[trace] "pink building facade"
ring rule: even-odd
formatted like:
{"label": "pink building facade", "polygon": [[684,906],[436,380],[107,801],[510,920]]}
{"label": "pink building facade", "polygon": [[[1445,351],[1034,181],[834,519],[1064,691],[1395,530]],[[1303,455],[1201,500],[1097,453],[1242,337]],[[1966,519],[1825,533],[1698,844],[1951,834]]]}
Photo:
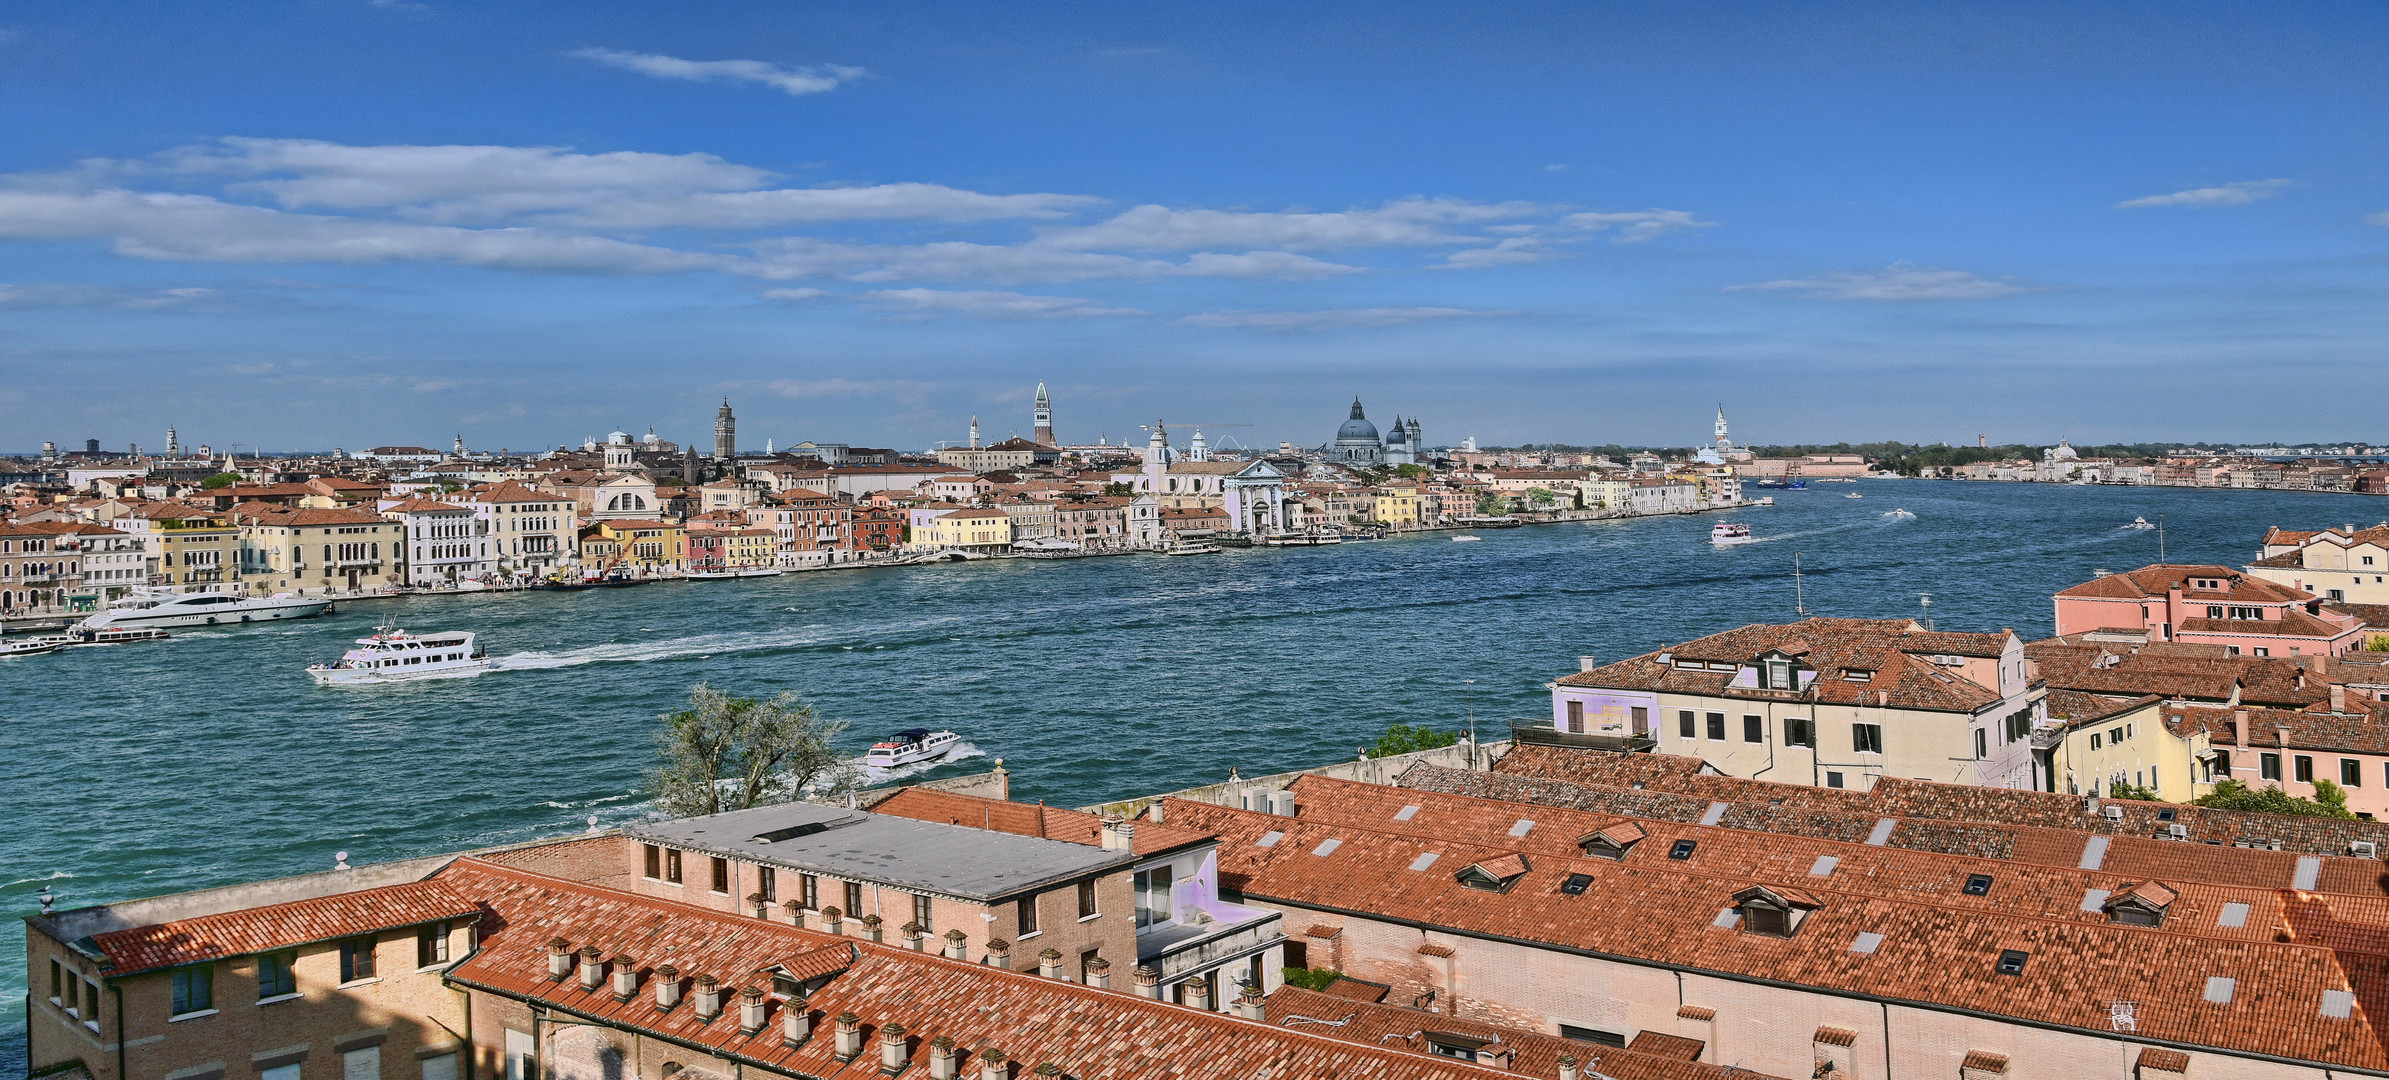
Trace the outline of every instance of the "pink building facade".
{"label": "pink building facade", "polygon": [[2100,634],[2138,635],[2145,640],[2220,645],[2233,655],[2264,656],[2335,655],[2363,645],[2363,620],[2327,606],[2313,594],[2217,565],[2159,565],[2119,574],[2109,574],[2054,594],[2057,635]]}

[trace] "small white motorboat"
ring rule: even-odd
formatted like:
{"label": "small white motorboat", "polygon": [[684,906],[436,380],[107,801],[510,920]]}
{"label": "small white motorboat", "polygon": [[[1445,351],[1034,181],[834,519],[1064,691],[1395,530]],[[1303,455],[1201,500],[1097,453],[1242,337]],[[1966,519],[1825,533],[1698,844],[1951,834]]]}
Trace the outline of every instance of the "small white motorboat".
{"label": "small white motorboat", "polygon": [[1844,498],[1849,499],[1860,499],[1864,497],[1861,493],[1854,492],[1845,494]]}
{"label": "small white motorboat", "polygon": [[1917,516],[1912,512],[1907,511],[1903,508],[1895,508],[1894,510],[1886,512],[1881,516],[1891,519],[1912,519]]}
{"label": "small white motorboat", "polygon": [[1223,550],[1221,546],[1214,543],[1186,540],[1181,540],[1164,549],[1163,554],[1171,556],[1183,556],[1213,554],[1219,553]]}
{"label": "small white motorboat", "polygon": [[2127,524],[2124,528],[2136,530],[2145,530],[2154,529],[2158,526],[2137,515],[2132,522]]}
{"label": "small white motorboat", "polygon": [[23,637],[12,639],[0,637],[0,659],[41,654],[57,651],[73,643],[73,638],[61,635],[46,635],[35,637]]}
{"label": "small white motorboat", "polygon": [[1459,535],[1451,538],[1452,542],[1478,542],[1482,538],[1472,535]]}
{"label": "small white motorboat", "polygon": [[864,763],[867,767],[885,769],[943,757],[962,741],[961,735],[950,731],[932,731],[926,728],[913,728],[900,731],[873,745],[865,755]]}
{"label": "small white motorboat", "polygon": [[1717,546],[1728,546],[1751,543],[1754,539],[1747,524],[1731,522],[1719,522],[1714,525],[1710,535],[1710,542]]}
{"label": "small white motorboat", "polygon": [[494,661],[475,645],[475,633],[458,631],[418,635],[386,626],[370,638],[356,639],[357,646],[335,663],[311,665],[306,671],[321,685],[365,685],[443,677],[466,677],[481,674],[494,666]]}

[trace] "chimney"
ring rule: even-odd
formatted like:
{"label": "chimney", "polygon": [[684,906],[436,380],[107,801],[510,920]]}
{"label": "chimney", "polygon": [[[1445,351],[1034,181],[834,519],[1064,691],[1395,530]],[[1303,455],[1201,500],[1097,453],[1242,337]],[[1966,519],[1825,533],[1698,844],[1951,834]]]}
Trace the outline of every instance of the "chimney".
{"label": "chimney", "polygon": [[1054,1063],[1049,1061],[1040,1064],[1033,1071],[1034,1076],[1040,1078],[1060,1077],[1062,1075],[1060,1067]]}
{"label": "chimney", "polygon": [[595,990],[604,982],[604,965],[602,959],[602,952],[597,946],[584,946],[579,952],[579,984],[583,990]]}
{"label": "chimney", "polygon": [[2276,727],[2275,731],[2277,744],[2279,748],[2286,750],[2290,745],[2288,741],[2289,729],[2286,727]]}
{"label": "chimney", "polygon": [[2347,701],[2346,686],[2335,683],[2330,685],[2329,690],[2330,709],[2335,714],[2345,714],[2347,710]]}
{"label": "chimney", "polygon": [[784,1003],[781,1010],[781,1038],[784,1046],[793,1048],[803,1045],[811,1036],[811,1018],[808,1000],[800,993]]}
{"label": "chimney", "polygon": [[965,958],[966,937],[960,929],[946,931],[943,955],[950,959],[961,960]]}
{"label": "chimney", "polygon": [[619,1002],[627,1002],[635,997],[638,984],[637,962],[635,958],[627,954],[618,954],[613,960],[612,978],[614,995]]}
{"label": "chimney", "polygon": [[2247,709],[2234,709],[2232,721],[2234,740],[2237,747],[2243,750],[2250,748],[2248,728],[2249,713]]}
{"label": "chimney", "polygon": [[1258,986],[1251,984],[1246,984],[1234,1004],[1234,1011],[1238,1016],[1251,1020],[1262,1020],[1264,1016],[1264,998]]}
{"label": "chimney", "polygon": [[1164,820],[1164,801],[1158,799],[1148,805],[1146,812],[1146,819],[1153,824],[1162,824]]}
{"label": "chimney", "polygon": [[750,1037],[759,1033],[767,1024],[767,998],[764,990],[754,985],[740,990],[741,1010],[739,1028],[741,1035]]}
{"label": "chimney", "polygon": [[835,1044],[833,1056],[841,1062],[850,1062],[861,1054],[863,1039],[859,1017],[851,1012],[843,1012],[835,1020]]}
{"label": "chimney", "polygon": [[1196,978],[1186,980],[1181,984],[1185,994],[1185,1004],[1191,1007],[1207,1011],[1212,1009],[1210,986],[1207,979]]}
{"label": "chimney", "polygon": [[991,939],[986,943],[985,963],[989,966],[1008,969],[1010,957],[1010,943],[1001,939]]}
{"label": "chimney", "polygon": [[1101,847],[1106,850],[1117,851],[1130,851],[1133,846],[1133,824],[1120,815],[1108,815],[1102,819],[1100,830]]}
{"label": "chimney", "polygon": [[878,914],[864,915],[860,921],[862,928],[862,935],[867,939],[876,943],[883,940],[882,930],[883,920]]}
{"label": "chimney", "polygon": [[769,919],[770,905],[768,900],[761,892],[749,894],[747,900],[756,918],[761,919]]}
{"label": "chimney", "polygon": [[1039,952],[1039,975],[1048,979],[1060,978],[1060,965],[1062,954],[1056,949],[1048,947]]}
{"label": "chimney", "polygon": [[1134,980],[1137,994],[1142,997],[1158,1000],[1161,995],[1159,984],[1160,974],[1158,970],[1146,965],[1138,965],[1134,971]]}
{"label": "chimney", "polygon": [[1009,1060],[1006,1054],[998,1048],[984,1047],[977,1053],[981,1063],[981,1080],[1010,1080]]}
{"label": "chimney", "polygon": [[568,978],[575,962],[567,939],[559,937],[549,942],[549,974],[552,980],[561,981]]}
{"label": "chimney", "polygon": [[928,1072],[931,1080],[959,1080],[959,1061],[953,1038],[941,1035],[931,1040]]}
{"label": "chimney", "polygon": [[918,922],[908,922],[901,927],[902,941],[906,948],[916,952],[925,951],[925,930]]}
{"label": "chimney", "polygon": [[890,1022],[880,1029],[880,1043],[882,1071],[892,1076],[902,1071],[909,1063],[909,1043],[906,1036],[906,1030],[900,1023]]}
{"label": "chimney", "polygon": [[801,928],[804,924],[804,910],[799,899],[790,899],[782,904],[786,912],[790,924]]}
{"label": "chimney", "polygon": [[1598,666],[1596,657],[1588,655],[1579,656],[1580,672],[1590,672],[1595,670]]}
{"label": "chimney", "polygon": [[1297,809],[1294,792],[1281,790],[1268,793],[1270,812],[1278,816],[1297,817]]}
{"label": "chimney", "polygon": [[657,1009],[668,1011],[680,1001],[681,993],[678,970],[673,964],[665,963],[658,966],[654,971],[654,985],[656,1005]]}
{"label": "chimney", "polygon": [[823,922],[823,928],[825,932],[834,935],[843,935],[843,911],[838,907],[833,905],[824,907],[820,910]]}
{"label": "chimney", "polygon": [[1581,1076],[1578,1059],[1568,1054],[1562,1054],[1558,1059],[1558,1080],[1581,1080]]}
{"label": "chimney", "polygon": [[1085,975],[1087,985],[1099,989],[1108,989],[1110,962],[1098,956],[1087,961]]}
{"label": "chimney", "polygon": [[709,1020],[719,1015],[721,1011],[721,989],[718,978],[709,974],[696,977],[693,999],[694,1014],[701,1019]]}

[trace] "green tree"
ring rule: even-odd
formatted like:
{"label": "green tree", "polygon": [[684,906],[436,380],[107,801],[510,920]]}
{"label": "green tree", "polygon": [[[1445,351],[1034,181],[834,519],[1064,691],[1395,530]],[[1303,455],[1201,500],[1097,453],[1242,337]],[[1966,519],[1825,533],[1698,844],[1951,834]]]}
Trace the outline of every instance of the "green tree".
{"label": "green tree", "polygon": [[1392,473],[1397,477],[1409,479],[1417,479],[1429,477],[1432,473],[1427,467],[1415,464],[1403,464],[1395,467]]}
{"label": "green tree", "polygon": [[2196,800],[2194,805],[2245,812],[2260,812],[2322,817],[2349,818],[2355,816],[2347,809],[2345,792],[2336,783],[2319,777],[2315,782],[2316,797],[2312,800],[2289,795],[2278,784],[2270,784],[2261,789],[2250,788],[2245,782],[2234,779],[2219,782],[2211,793]]}
{"label": "green tree", "polygon": [[1447,732],[1397,723],[1388,728],[1368,752],[1368,757],[1379,758],[1455,745],[1460,736],[1455,732]]}
{"label": "green tree", "polygon": [[1557,504],[1557,495],[1549,489],[1540,487],[1530,487],[1526,493],[1530,504],[1537,507],[1549,507]]}
{"label": "green tree", "polygon": [[717,813],[794,800],[810,785],[819,794],[839,794],[854,787],[860,778],[854,769],[839,758],[831,743],[845,728],[844,722],[822,718],[814,706],[787,692],[766,700],[732,697],[700,683],[691,690],[688,708],[662,716],[664,730],[658,734],[660,764],[648,774],[649,794],[666,817],[683,817]]}
{"label": "green tree", "polygon": [[1332,969],[1299,967],[1284,967],[1283,972],[1284,983],[1308,990],[1321,991],[1341,977],[1340,972]]}
{"label": "green tree", "polygon": [[2120,780],[2110,781],[2108,794],[2111,798],[2144,801],[2162,801],[2153,789]]}
{"label": "green tree", "polygon": [[241,477],[237,473],[221,472],[206,477],[201,483],[201,488],[209,490],[216,490],[228,487],[240,481]]}
{"label": "green tree", "polygon": [[1478,494],[1475,508],[1478,515],[1485,516],[1500,516],[1508,513],[1508,499],[1497,492],[1487,491]]}
{"label": "green tree", "polygon": [[1109,497],[1133,497],[1134,493],[1132,486],[1128,483],[1115,481],[1105,484],[1104,494]]}

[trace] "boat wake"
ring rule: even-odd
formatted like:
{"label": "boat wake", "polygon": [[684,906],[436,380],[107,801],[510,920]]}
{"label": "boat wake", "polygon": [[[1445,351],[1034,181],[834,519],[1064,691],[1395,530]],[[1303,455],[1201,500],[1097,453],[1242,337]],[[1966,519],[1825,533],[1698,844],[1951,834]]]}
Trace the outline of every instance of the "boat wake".
{"label": "boat wake", "polygon": [[553,652],[533,651],[498,657],[491,671],[558,669],[600,663],[631,663],[715,654],[795,647],[820,643],[820,634],[795,632],[774,634],[710,634],[655,642],[609,643]]}
{"label": "boat wake", "polygon": [[939,759],[909,763],[887,769],[876,768],[865,765],[861,756],[851,759],[846,763],[855,769],[862,778],[863,784],[868,787],[882,786],[901,779],[921,774],[958,761],[986,756],[985,752],[966,740],[955,744]]}

